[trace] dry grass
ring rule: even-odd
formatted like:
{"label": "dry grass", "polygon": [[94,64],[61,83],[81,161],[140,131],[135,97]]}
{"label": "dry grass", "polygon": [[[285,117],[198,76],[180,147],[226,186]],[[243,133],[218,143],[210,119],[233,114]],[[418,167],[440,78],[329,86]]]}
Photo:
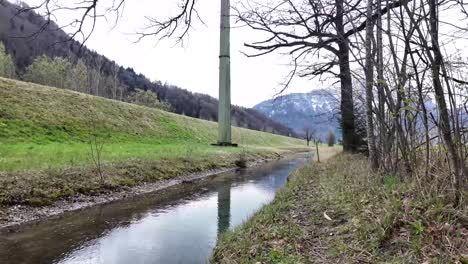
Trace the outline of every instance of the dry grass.
{"label": "dry grass", "polygon": [[343,154],[324,163],[307,165],[292,174],[293,181],[289,183],[288,187],[279,193],[274,202],[264,208],[242,227],[224,236],[219,242],[212,259],[216,263],[466,263],[468,251],[468,210],[466,202],[459,208],[455,209],[443,195],[421,196],[413,184],[401,184],[397,178],[390,175],[377,175],[369,172],[367,160],[364,156]]}

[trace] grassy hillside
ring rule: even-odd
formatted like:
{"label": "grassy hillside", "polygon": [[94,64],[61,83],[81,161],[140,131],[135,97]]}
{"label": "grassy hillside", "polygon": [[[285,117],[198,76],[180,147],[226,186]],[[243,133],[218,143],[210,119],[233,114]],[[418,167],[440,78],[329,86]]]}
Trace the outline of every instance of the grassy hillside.
{"label": "grassy hillside", "polygon": [[[0,150],[0,171],[10,171],[64,166],[82,164],[88,162],[90,134],[97,134],[98,138],[104,141],[104,159],[111,161],[123,159],[149,159],[179,156],[187,152],[199,152],[204,155],[210,152],[221,154],[239,151],[239,149],[225,149],[208,146],[216,142],[217,124],[144,107],[73,92],[5,79],[0,79],[0,142],[2,146]],[[244,129],[234,128],[233,133],[234,141],[243,145],[250,151],[273,151],[279,148],[288,148],[303,147],[303,142],[295,139]]]}
{"label": "grassy hillside", "polygon": [[[90,181],[93,168],[89,140],[95,138],[100,142],[104,142],[103,158],[105,162],[107,178],[110,184],[121,185],[122,182],[132,184],[142,181],[151,181],[176,176],[184,173],[219,167],[232,166],[242,151],[249,159],[275,156],[283,152],[304,149],[305,143],[296,139],[239,128],[233,128],[233,141],[240,144],[241,148],[225,148],[210,146],[217,140],[217,123],[182,116],[150,108],[115,101],[61,89],[56,89],[39,85],[0,78],[0,170],[4,187],[0,193],[0,201],[11,203],[27,201],[29,196],[25,190],[42,185],[47,192],[52,185],[57,186],[57,197],[61,196],[64,188],[72,194],[77,192],[73,186],[64,186],[65,182],[71,181],[61,176],[71,173],[64,171],[76,168],[87,170],[74,177],[73,181]],[[58,183],[51,183],[51,174]],[[94,185],[84,188],[93,189],[99,188]],[[13,189],[20,194],[13,194],[8,188]],[[10,180],[10,175],[15,175],[15,180]],[[135,170],[129,172],[129,167]],[[24,183],[30,187],[24,188]]]}

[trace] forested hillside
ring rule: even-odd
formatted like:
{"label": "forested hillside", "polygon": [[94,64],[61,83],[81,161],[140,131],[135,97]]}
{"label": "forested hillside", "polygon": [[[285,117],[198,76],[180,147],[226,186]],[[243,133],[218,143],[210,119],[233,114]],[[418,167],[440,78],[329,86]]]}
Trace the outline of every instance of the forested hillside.
{"label": "forested hillside", "polygon": [[[217,99],[207,95],[191,92],[172,85],[159,82],[153,82],[143,75],[137,73],[131,68],[125,68],[118,65],[113,61],[91,50],[74,40],[70,40],[68,35],[54,23],[46,20],[22,4],[22,8],[7,1],[0,1],[0,42],[4,43],[7,53],[11,55],[13,59],[17,78],[68,89],[72,89],[90,94],[123,101],[128,101],[138,90],[151,91],[156,94],[161,102],[170,106],[172,112],[189,116],[213,121],[217,121]],[[43,81],[39,78],[27,77],[28,67],[31,71],[31,65],[38,62],[42,55],[52,58],[66,58],[66,62],[73,66],[68,73],[76,79],[76,72],[81,70],[83,83],[79,85],[77,80],[62,82],[58,86],[53,82]],[[272,120],[253,109],[235,106],[232,110],[233,120],[233,125],[246,128],[285,135],[295,135],[291,129]],[[42,62],[46,61],[43,56]],[[63,77],[63,73],[58,75]],[[38,67],[42,69],[47,67]]]}

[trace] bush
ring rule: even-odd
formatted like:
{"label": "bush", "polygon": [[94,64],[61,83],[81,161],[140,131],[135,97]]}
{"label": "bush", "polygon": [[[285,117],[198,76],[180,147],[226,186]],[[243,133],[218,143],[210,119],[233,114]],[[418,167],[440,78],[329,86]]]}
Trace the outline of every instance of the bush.
{"label": "bush", "polygon": [[60,88],[68,88],[70,85],[69,79],[71,71],[73,67],[72,63],[65,58],[58,57],[52,58],[43,55],[34,59],[33,63],[27,67],[25,76],[24,76],[26,80],[31,82],[55,87]]}
{"label": "bush", "polygon": [[153,108],[156,108],[167,111],[171,111],[171,109],[170,105],[164,102],[160,102],[158,96],[153,92],[148,90],[146,91],[140,89],[136,89],[136,92],[129,96],[128,101],[128,102],[136,104]]}

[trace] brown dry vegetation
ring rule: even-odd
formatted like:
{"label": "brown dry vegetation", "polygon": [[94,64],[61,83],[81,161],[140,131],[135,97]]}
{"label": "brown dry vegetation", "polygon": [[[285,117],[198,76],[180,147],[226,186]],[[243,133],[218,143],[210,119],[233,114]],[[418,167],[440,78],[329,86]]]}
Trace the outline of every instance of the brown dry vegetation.
{"label": "brown dry vegetation", "polygon": [[219,241],[212,259],[213,263],[467,263],[468,251],[468,208],[465,200],[459,208],[455,209],[446,193],[434,191],[424,191],[416,184],[400,183],[398,178],[391,175],[381,175],[370,172],[366,156],[343,154],[325,163],[319,164],[309,164],[295,171],[291,176],[292,180],[287,187],[279,193],[273,203],[265,207],[243,226],[232,232],[228,233]]}

